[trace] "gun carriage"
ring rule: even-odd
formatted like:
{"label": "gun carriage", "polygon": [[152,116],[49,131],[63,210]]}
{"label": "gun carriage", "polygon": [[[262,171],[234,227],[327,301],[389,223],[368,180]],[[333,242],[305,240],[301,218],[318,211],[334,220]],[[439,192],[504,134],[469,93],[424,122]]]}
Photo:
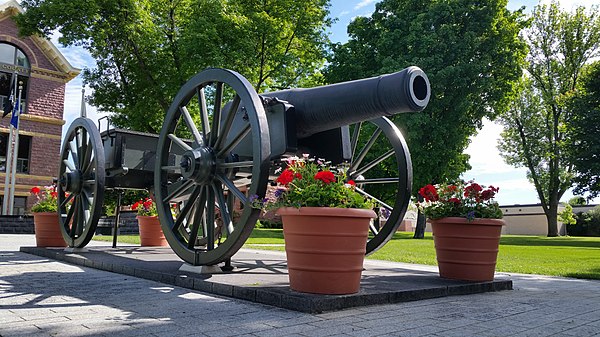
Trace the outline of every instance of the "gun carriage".
{"label": "gun carriage", "polygon": [[[258,94],[244,77],[234,71],[215,68],[204,70],[192,78],[180,89],[168,111],[160,135],[155,135],[117,129],[108,129],[101,133],[90,119],[81,116],[71,124],[62,147],[58,182],[58,199],[61,230],[70,247],[84,247],[93,236],[101,213],[105,189],[150,189],[154,195],[162,228],[170,246],[179,257],[193,265],[212,265],[226,261],[239,250],[249,236],[260,214],[260,210],[250,207],[250,196],[264,197],[278,159],[289,155],[305,153],[331,160],[333,164],[345,163],[348,168],[348,179],[356,180],[358,192],[375,201],[389,215],[385,223],[373,222],[367,246],[367,254],[373,253],[391,238],[405,215],[410,199],[412,184],[412,166],[409,151],[401,132],[387,117],[397,113],[422,111],[430,99],[430,86],[426,76],[418,67],[410,67],[399,72],[382,76],[307,89],[294,89]],[[390,187],[385,198],[371,188],[381,184]]]}

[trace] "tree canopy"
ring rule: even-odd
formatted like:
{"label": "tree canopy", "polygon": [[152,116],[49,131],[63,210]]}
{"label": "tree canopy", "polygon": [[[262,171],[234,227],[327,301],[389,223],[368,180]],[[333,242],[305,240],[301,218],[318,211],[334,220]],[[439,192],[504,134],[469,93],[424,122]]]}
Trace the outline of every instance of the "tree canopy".
{"label": "tree canopy", "polygon": [[529,47],[526,72],[516,96],[509,109],[501,118],[504,128],[499,148],[507,163],[518,167],[523,166],[528,169],[528,177],[534,185],[548,221],[548,236],[558,236],[557,215],[558,203],[567,189],[571,187],[574,169],[572,152],[574,148],[573,140],[567,132],[574,116],[567,103],[575,93],[581,81],[582,72],[587,62],[600,53],[600,23],[597,8],[592,8],[588,13],[583,6],[572,12],[561,11],[557,3],[553,2],[549,5],[540,5],[535,8],[532,15],[532,26],[522,33]]}
{"label": "tree canopy", "polygon": [[512,12],[506,9],[507,1],[489,0],[483,1],[461,0],[384,0],[377,4],[371,17],[358,17],[348,27],[350,38],[347,43],[335,45],[326,74],[327,81],[336,82],[398,71],[410,65],[417,65],[426,72],[432,85],[432,95],[429,105],[423,113],[397,115],[393,118],[403,132],[409,144],[414,168],[414,185],[419,187],[429,183],[436,183],[458,178],[460,174],[470,168],[467,155],[463,153],[469,142],[469,138],[481,127],[483,116],[492,119],[505,110],[514,84],[522,74],[521,66],[527,50],[518,33],[526,24],[520,11]]}
{"label": "tree canopy", "polygon": [[572,158],[575,170],[575,193],[586,194],[590,199],[600,195],[600,61],[597,61],[589,66],[586,72],[582,75],[581,84],[578,93],[574,96],[570,102],[570,107],[573,117],[570,127],[570,131],[569,136],[573,145]]}
{"label": "tree canopy", "polygon": [[242,74],[260,91],[293,86],[313,75],[317,74],[325,59],[325,49],[328,43],[326,28],[330,25],[328,0],[206,0],[202,1],[184,0],[24,0],[20,3],[26,11],[15,18],[24,35],[40,34],[48,36],[57,29],[62,35],[59,41],[65,45],[79,45],[88,50],[96,61],[96,68],[83,70],[84,79],[94,91],[89,102],[102,111],[113,112],[113,122],[118,126],[158,134],[172,99],[182,85],[194,74],[207,67],[222,67],[232,69]]}

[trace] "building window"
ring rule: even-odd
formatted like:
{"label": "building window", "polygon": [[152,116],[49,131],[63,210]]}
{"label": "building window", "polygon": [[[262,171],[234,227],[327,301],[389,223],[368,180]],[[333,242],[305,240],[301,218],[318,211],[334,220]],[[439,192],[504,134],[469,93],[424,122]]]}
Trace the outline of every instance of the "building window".
{"label": "building window", "polygon": [[[13,211],[13,215],[25,215],[26,211],[26,205],[27,199],[28,198],[24,197],[15,196],[14,198]],[[0,205],[2,205],[4,196],[0,196]]]}
{"label": "building window", "polygon": [[[21,96],[21,113],[26,113],[27,93],[28,83],[30,72],[30,64],[26,55],[19,48],[7,43],[0,43],[0,107],[5,113],[11,110],[9,106],[14,104],[19,95],[18,86],[22,85]],[[12,94],[13,100],[9,100]]]}
{"label": "building window", "polygon": [[[19,173],[29,174],[30,159],[31,149],[31,136],[19,135],[19,144],[17,160],[17,165],[16,172]],[[8,141],[9,135],[5,133],[0,133],[0,172],[6,172],[6,164],[8,145]]]}

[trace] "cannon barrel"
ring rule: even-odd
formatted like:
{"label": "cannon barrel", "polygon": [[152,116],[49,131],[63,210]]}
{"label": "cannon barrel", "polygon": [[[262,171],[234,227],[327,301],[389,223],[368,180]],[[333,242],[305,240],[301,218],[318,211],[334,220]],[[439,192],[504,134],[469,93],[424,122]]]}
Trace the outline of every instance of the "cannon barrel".
{"label": "cannon barrel", "polygon": [[375,77],[304,89],[290,89],[262,94],[262,96],[275,98],[286,101],[295,107],[294,119],[296,127],[296,134],[298,138],[305,138],[316,133],[337,128],[342,126],[370,120],[379,117],[392,115],[404,112],[417,112],[422,110],[427,106],[430,96],[430,85],[426,74],[418,67],[412,66],[398,72]]}

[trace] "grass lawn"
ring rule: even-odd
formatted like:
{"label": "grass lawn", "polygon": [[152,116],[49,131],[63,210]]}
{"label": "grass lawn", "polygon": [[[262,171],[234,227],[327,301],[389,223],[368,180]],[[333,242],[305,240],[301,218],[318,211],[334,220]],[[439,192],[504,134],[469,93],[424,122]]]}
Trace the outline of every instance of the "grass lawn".
{"label": "grass lawn", "polygon": [[[553,238],[533,236],[503,235],[500,244],[497,267],[497,271],[594,279],[600,279],[600,237],[559,237]],[[399,232],[381,249],[368,257],[372,259],[431,265],[436,265],[435,254],[431,233],[426,233],[425,239],[421,240],[412,239],[412,233]],[[283,250],[283,238],[282,231],[277,229],[254,229],[252,235],[243,247],[259,249]],[[139,243],[139,237],[123,235],[119,237],[119,242],[128,243]],[[93,238],[108,241],[113,241],[111,236],[98,236]]]}

